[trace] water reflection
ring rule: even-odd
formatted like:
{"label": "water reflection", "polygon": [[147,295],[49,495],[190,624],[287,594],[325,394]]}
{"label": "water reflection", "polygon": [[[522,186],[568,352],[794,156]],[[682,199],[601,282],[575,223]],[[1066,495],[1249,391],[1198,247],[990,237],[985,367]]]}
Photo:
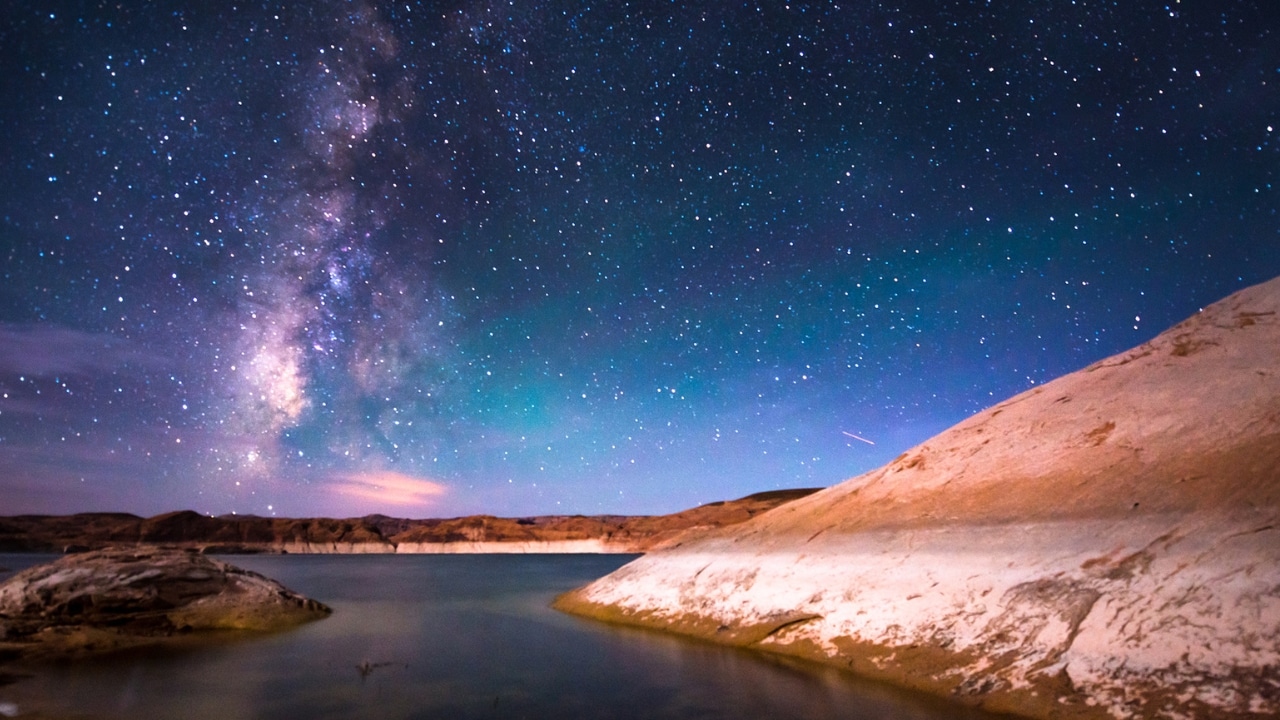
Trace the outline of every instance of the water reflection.
{"label": "water reflection", "polygon": [[[255,556],[228,558],[234,563],[265,574],[334,608],[332,617],[287,633],[193,651],[135,654],[93,664],[58,667],[0,691],[0,702],[36,705],[51,713],[100,718],[611,718],[805,718],[888,718],[914,720],[985,716],[854,679],[837,671],[644,631],[604,625],[559,614],[547,607],[554,595],[610,572],[630,558],[617,556],[512,556]],[[28,565],[6,555],[0,566]]]}

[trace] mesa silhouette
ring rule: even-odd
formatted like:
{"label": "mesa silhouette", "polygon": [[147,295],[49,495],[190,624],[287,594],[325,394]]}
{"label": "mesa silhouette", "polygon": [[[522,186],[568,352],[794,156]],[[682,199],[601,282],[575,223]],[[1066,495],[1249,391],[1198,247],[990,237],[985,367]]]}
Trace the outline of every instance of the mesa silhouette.
{"label": "mesa silhouette", "polygon": [[509,518],[481,515],[442,519],[409,519],[375,515],[353,518],[273,518],[254,516],[206,516],[189,510],[143,518],[129,513],[85,513],[63,516],[25,515],[0,518],[0,552],[80,552],[118,546],[163,545],[190,548],[206,553],[436,553],[573,552],[641,553],[680,542],[694,532],[741,523],[760,513],[817,491],[811,488],[761,492],[735,500],[710,503],[673,514],[658,516],[584,515],[557,515]]}

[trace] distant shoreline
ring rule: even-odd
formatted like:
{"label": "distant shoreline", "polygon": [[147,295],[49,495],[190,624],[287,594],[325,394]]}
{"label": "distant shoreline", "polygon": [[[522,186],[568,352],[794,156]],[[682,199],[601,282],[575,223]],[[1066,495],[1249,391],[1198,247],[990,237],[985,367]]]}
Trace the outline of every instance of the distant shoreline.
{"label": "distant shoreline", "polygon": [[762,492],[732,501],[710,503],[674,514],[661,516],[543,516],[508,518],[481,515],[444,519],[406,519],[377,515],[343,519],[321,518],[268,518],[253,516],[206,516],[187,510],[145,518],[125,513],[83,513],[71,515],[25,515],[0,517],[0,552],[44,552],[66,554],[122,546],[167,546],[184,548],[207,554],[389,554],[638,553],[677,545],[702,532],[743,522],[765,511],[816,492],[814,488]]}

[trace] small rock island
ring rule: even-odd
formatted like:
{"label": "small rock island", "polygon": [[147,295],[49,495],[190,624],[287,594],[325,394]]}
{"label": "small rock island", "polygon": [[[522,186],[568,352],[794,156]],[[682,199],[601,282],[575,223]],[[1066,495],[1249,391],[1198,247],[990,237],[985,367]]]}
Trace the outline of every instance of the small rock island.
{"label": "small rock island", "polygon": [[136,647],[196,642],[232,631],[266,632],[280,630],[328,616],[332,611],[324,604],[302,596],[261,575],[191,551],[160,547],[108,548],[64,557],[53,562],[28,569],[0,584],[0,658],[33,661],[87,657]]}

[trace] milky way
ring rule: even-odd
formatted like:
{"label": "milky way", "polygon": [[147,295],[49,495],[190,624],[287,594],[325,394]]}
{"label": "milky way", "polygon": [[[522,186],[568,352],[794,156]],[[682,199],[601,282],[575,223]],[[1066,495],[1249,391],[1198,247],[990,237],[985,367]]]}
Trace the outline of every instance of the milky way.
{"label": "milky way", "polygon": [[92,511],[408,515],[665,512],[767,489],[831,484],[878,465],[984,406],[1139,343],[1221,296],[1279,274],[1280,14],[1268,3],[805,3],[688,7],[666,3],[489,3],[322,3],[238,7],[174,2],[143,9],[48,3],[4,8],[0,32],[0,257],[0,513]]}

